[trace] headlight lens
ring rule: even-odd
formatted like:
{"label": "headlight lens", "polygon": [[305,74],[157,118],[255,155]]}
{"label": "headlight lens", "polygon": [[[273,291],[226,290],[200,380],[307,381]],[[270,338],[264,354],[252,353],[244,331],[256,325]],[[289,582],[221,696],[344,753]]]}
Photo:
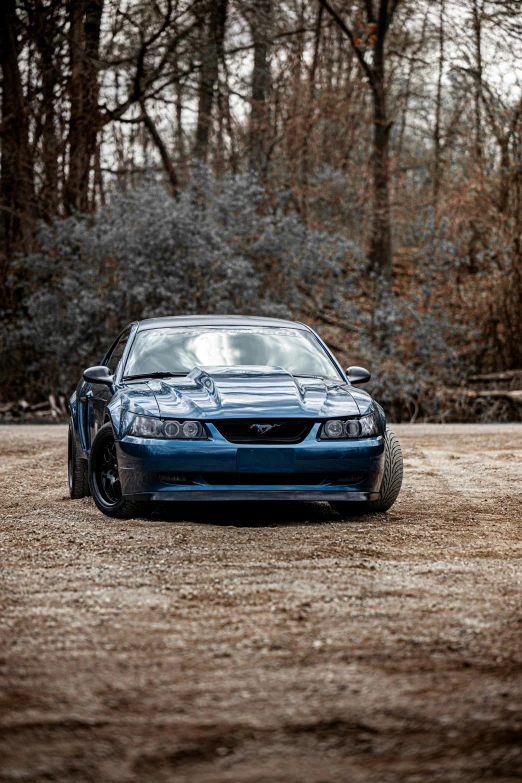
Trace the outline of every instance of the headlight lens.
{"label": "headlight lens", "polygon": [[180,429],[180,424],[176,421],[168,421],[164,423],[163,429],[166,437],[171,438],[175,438],[179,437]]}
{"label": "headlight lens", "polygon": [[358,437],[370,437],[380,435],[382,430],[380,417],[376,411],[374,413],[360,418],[359,421],[361,428],[360,433]]}
{"label": "headlight lens", "polygon": [[183,436],[190,439],[197,438],[199,435],[201,426],[198,422],[192,421],[185,421],[182,428]]}
{"label": "headlight lens", "polygon": [[357,419],[343,420],[336,419],[325,422],[320,431],[319,436],[322,439],[344,439],[366,437],[373,437],[381,434],[381,421],[376,411],[370,414]]}
{"label": "headlight lens", "polygon": [[344,423],[339,420],[333,420],[325,422],[324,429],[325,435],[329,438],[339,438],[343,437],[344,431]]}
{"label": "headlight lens", "polygon": [[160,419],[146,416],[136,416],[130,428],[129,434],[137,437],[148,438],[165,438],[163,423]]}
{"label": "headlight lens", "polygon": [[169,439],[186,439],[190,440],[207,438],[205,429],[198,421],[189,421],[181,422],[173,420],[162,421],[161,419],[147,416],[136,416],[133,421],[129,431],[129,435],[142,438]]}

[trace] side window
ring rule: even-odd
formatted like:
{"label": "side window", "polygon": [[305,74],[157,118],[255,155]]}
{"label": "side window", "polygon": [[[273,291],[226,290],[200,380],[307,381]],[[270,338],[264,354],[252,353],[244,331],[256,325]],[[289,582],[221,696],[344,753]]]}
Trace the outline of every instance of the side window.
{"label": "side window", "polygon": [[107,365],[113,375],[115,374],[118,367],[120,361],[122,357],[130,334],[131,329],[129,328],[124,331],[115,347],[114,348],[107,362]]}

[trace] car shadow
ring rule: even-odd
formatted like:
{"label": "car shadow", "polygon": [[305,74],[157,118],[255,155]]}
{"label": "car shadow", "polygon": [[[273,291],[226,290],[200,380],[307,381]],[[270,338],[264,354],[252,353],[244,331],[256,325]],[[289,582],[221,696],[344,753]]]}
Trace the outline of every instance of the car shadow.
{"label": "car shadow", "polygon": [[175,522],[187,522],[247,528],[284,526],[311,524],[327,524],[340,521],[341,517],[325,502],[243,501],[225,501],[213,502],[202,501],[194,502],[160,503],[150,515],[158,521]]}

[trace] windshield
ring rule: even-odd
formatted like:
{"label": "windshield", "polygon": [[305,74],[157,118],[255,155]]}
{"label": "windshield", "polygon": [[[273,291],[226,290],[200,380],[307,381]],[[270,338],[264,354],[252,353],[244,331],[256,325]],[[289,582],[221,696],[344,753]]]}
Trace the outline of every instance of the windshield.
{"label": "windshield", "polygon": [[341,376],[323,348],[310,332],[291,328],[249,327],[221,328],[217,327],[175,328],[154,329],[138,332],[125,367],[125,377],[160,373],[187,374],[197,366],[224,366],[228,367],[240,365],[281,367],[292,375],[311,376],[341,380]]}

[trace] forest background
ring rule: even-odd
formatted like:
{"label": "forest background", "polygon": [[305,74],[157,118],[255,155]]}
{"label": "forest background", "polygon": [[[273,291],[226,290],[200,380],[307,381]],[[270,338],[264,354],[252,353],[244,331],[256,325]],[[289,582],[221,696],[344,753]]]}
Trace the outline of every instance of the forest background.
{"label": "forest background", "polygon": [[519,0],[4,0],[0,5],[1,122],[0,126],[0,413],[42,408],[50,395],[57,416],[85,366],[98,362],[120,329],[135,318],[190,313],[247,313],[297,318],[313,325],[345,364],[367,365],[373,373],[372,389],[395,420],[521,419],[516,394],[476,394],[473,375],[503,371],[511,384],[522,364],[522,9]]}

